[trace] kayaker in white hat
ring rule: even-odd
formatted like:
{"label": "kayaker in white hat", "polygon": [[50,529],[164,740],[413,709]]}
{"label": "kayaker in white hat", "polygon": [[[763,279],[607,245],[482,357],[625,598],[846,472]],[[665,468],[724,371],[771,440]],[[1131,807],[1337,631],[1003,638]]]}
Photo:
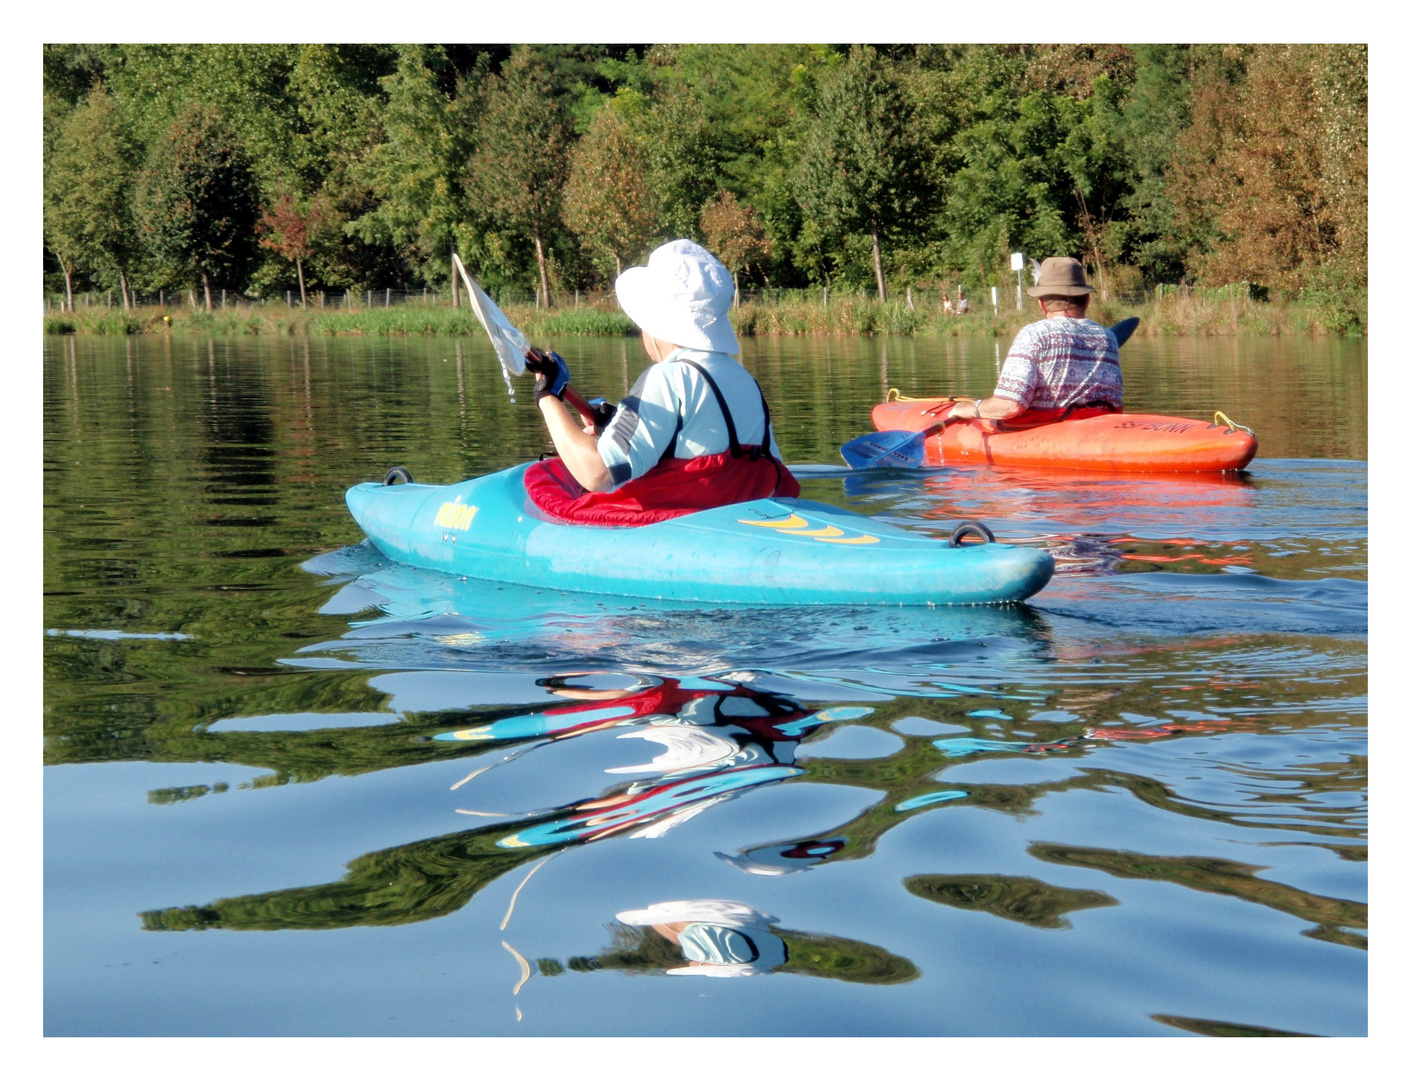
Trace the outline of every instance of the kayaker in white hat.
{"label": "kayaker in white hat", "polygon": [[569,378],[567,366],[555,356],[550,370],[536,374],[536,400],[563,467],[532,470],[525,483],[539,507],[565,520],[622,524],[659,519],[704,508],[771,496],[797,497],[799,485],[781,461],[765,400],[756,382],[736,358],[741,348],[727,316],[734,297],[734,281],[724,265],[697,243],[680,238],[655,249],[644,267],[631,267],[616,280],[616,292],[622,308],[642,330],[643,347],[654,364],[640,376],[602,431],[585,425],[561,400]]}
{"label": "kayaker in white hat", "polygon": [[1122,404],[1122,378],[1118,356],[1118,341],[1111,330],[1085,316],[1093,289],[1087,282],[1081,261],[1069,257],[1046,258],[1040,266],[1035,284],[1025,291],[1038,301],[1045,318],[1020,329],[1011,345],[992,396],[979,401],[959,400],[948,415],[955,418],[1013,419],[1029,411],[1039,420],[1042,413],[1090,407],[1104,411],[1120,411]]}

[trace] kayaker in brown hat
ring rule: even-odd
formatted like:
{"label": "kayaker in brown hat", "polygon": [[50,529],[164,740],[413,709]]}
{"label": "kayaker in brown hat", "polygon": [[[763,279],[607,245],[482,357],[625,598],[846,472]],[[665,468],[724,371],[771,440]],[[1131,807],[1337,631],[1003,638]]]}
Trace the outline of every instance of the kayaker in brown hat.
{"label": "kayaker in brown hat", "polygon": [[1012,342],[992,397],[977,401],[961,400],[950,410],[949,417],[1003,420],[1028,419],[1038,420],[1058,418],[1050,415],[1089,407],[1102,411],[1121,411],[1123,383],[1118,357],[1118,340],[1111,330],[1085,316],[1093,289],[1087,282],[1081,261],[1072,258],[1051,256],[1041,264],[1035,285],[1026,292],[1037,300],[1045,318],[1022,328]]}

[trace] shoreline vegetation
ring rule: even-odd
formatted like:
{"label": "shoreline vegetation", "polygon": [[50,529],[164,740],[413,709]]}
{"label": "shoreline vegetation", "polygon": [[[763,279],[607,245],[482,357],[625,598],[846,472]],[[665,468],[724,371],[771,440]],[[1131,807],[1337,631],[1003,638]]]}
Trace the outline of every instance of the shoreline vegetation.
{"label": "shoreline vegetation", "polygon": [[[468,303],[456,308],[447,300],[436,298],[387,306],[325,307],[241,302],[210,311],[188,305],[142,306],[129,310],[101,305],[45,313],[44,334],[56,335],[358,336],[362,337],[481,336],[484,332]],[[1039,316],[1034,305],[1016,308],[1011,297],[996,312],[989,303],[977,303],[968,315],[945,314],[931,297],[882,301],[866,295],[834,296],[825,302],[820,295],[801,294],[741,300],[730,316],[740,337],[837,336],[1008,336]],[[1209,296],[1193,291],[1132,302],[1092,300],[1089,315],[1106,325],[1133,315],[1140,317],[1139,336],[1363,336],[1367,314],[1317,300],[1265,301],[1238,294]],[[636,335],[636,326],[605,296],[568,306],[543,309],[532,304],[503,304],[506,317],[533,338]]]}

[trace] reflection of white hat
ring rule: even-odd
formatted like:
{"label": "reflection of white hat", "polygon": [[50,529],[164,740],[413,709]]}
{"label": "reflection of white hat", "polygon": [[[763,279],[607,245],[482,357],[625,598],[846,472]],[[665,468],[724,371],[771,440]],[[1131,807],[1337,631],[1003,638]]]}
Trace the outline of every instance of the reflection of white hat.
{"label": "reflection of white hat", "polygon": [[777,921],[774,917],[739,901],[699,899],[655,903],[646,908],[617,913],[616,919],[628,925],[649,925],[661,923],[707,921],[728,926],[742,927],[756,921],[771,922]]}
{"label": "reflection of white hat", "polygon": [[616,293],[623,311],[646,332],[662,340],[683,347],[737,355],[741,347],[727,316],[734,297],[734,281],[726,267],[699,244],[680,238],[654,249],[645,267],[630,267],[616,281]]}
{"label": "reflection of white hat", "polygon": [[775,917],[736,901],[708,900],[659,902],[647,908],[619,913],[617,919],[629,925],[646,925],[683,922],[691,924],[680,930],[679,944],[686,959],[695,962],[690,966],[669,969],[667,974],[727,977],[767,973],[783,965],[788,958],[784,942],[771,932],[770,924],[778,921]]}

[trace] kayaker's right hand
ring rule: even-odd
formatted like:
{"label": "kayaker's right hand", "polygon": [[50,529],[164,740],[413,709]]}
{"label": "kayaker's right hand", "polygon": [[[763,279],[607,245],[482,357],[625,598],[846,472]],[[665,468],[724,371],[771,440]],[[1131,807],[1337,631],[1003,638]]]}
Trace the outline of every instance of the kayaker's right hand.
{"label": "kayaker's right hand", "polygon": [[561,400],[565,389],[570,381],[570,373],[567,363],[556,353],[551,351],[538,357],[526,360],[526,368],[535,372],[535,397],[536,403],[545,396],[553,396]]}

